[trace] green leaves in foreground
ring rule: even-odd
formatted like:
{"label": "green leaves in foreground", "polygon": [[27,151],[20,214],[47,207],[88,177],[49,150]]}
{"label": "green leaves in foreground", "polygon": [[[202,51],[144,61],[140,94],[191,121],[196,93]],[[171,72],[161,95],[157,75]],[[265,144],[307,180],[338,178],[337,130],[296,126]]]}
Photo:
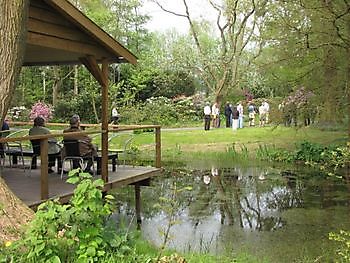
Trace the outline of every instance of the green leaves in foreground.
{"label": "green leaves in foreground", "polygon": [[102,188],[104,184],[101,179],[93,181],[91,175],[87,173],[81,173],[78,169],[70,172],[69,175],[68,183],[77,184],[69,204],[65,205],[60,204],[57,199],[52,201],[50,200],[40,205],[34,219],[30,224],[24,238],[13,246],[15,256],[14,261],[19,262],[97,262],[105,259],[107,254],[113,252],[113,258],[120,258],[133,251],[128,247],[126,235],[121,237],[117,235],[115,230],[111,230],[106,223],[106,219],[112,212],[114,197],[110,195],[103,196],[102,192]]}
{"label": "green leaves in foreground", "polygon": [[338,242],[340,246],[337,251],[340,261],[338,262],[350,262],[350,232],[348,231],[340,230],[340,232],[338,233],[329,233],[329,239],[332,240],[336,241]]}

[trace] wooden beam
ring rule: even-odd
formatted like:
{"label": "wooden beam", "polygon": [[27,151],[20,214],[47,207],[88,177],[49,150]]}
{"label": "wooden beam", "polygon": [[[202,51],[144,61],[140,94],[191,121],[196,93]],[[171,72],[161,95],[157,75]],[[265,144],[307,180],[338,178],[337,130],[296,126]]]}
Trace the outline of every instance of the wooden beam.
{"label": "wooden beam", "polygon": [[105,84],[105,80],[102,72],[99,66],[98,65],[96,60],[94,56],[86,56],[86,57],[79,58],[85,66],[98,82],[101,86],[104,86]]}
{"label": "wooden beam", "polygon": [[84,54],[93,55],[97,57],[114,57],[111,53],[104,52],[103,50],[97,46],[86,43],[70,40],[60,38],[52,36],[40,34],[33,32],[29,31],[27,34],[27,41],[26,39],[27,44],[38,46],[45,47],[72,52],[79,54]]}
{"label": "wooden beam", "polygon": [[33,6],[33,2],[31,1],[29,9],[29,12],[28,17],[30,18],[34,18],[40,20],[44,22],[67,26],[72,26],[72,23],[67,20],[61,18],[63,17],[52,8],[49,10],[44,9],[41,7]]}
{"label": "wooden beam", "polygon": [[49,195],[48,182],[48,139],[41,139],[40,141],[40,145],[41,169],[41,194],[41,200],[43,200],[48,199]]}
{"label": "wooden beam", "polygon": [[137,64],[137,58],[127,49],[116,41],[87,17],[70,3],[68,1],[56,0],[45,0],[46,3],[53,7],[64,16],[73,23],[77,25],[88,34],[92,36],[93,38],[115,54],[115,56],[120,56],[124,58],[129,62],[133,64]]}
{"label": "wooden beam", "polygon": [[40,34],[54,37],[62,39],[75,41],[89,44],[94,46],[98,46],[99,44],[90,37],[87,35],[82,33],[78,28],[74,28],[60,25],[56,24],[49,23],[32,18],[29,18],[27,23],[28,31],[31,32]]}
{"label": "wooden beam", "polygon": [[108,183],[108,115],[109,117],[108,110],[108,74],[109,76],[108,67],[109,65],[107,61],[108,60],[104,60],[102,64],[102,73],[101,75],[102,81],[101,87],[102,85],[102,115],[102,130],[106,131],[102,134],[101,138],[102,152],[101,169],[101,173],[104,181]]}

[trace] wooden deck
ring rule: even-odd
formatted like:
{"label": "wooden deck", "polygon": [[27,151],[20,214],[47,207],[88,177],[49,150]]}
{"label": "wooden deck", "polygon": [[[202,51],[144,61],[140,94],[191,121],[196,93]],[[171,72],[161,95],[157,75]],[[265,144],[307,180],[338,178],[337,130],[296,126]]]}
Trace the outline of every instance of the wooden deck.
{"label": "wooden deck", "polygon": [[[40,200],[40,169],[31,170],[31,173],[28,168],[24,171],[22,167],[11,168],[9,167],[4,167],[0,170],[0,174],[10,188],[25,204],[34,209],[45,200]],[[142,185],[143,184],[152,177],[160,174],[161,169],[152,167],[130,166],[119,165],[116,172],[112,172],[111,166],[109,166],[109,178],[108,183],[105,184],[105,191],[126,185],[138,183]],[[67,175],[61,180],[60,174],[54,173],[48,175],[49,191],[49,199],[59,197],[62,203],[67,202],[73,193],[75,186],[66,182]],[[93,178],[101,178],[98,175]]]}

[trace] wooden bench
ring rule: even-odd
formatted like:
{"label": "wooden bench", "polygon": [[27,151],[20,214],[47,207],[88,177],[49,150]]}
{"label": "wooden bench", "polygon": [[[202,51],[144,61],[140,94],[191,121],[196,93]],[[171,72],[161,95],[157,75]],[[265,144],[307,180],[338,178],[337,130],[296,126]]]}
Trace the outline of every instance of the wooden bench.
{"label": "wooden bench", "polygon": [[[5,149],[4,152],[6,156],[10,156],[12,159],[12,164],[17,165],[18,163],[18,157],[30,157],[32,158],[31,165],[31,169],[36,169],[37,167],[37,159],[38,155],[34,154],[33,150],[31,149],[23,149],[22,151],[17,149]],[[59,170],[60,170],[62,166],[61,155],[60,153],[54,155],[57,160],[58,171]]]}

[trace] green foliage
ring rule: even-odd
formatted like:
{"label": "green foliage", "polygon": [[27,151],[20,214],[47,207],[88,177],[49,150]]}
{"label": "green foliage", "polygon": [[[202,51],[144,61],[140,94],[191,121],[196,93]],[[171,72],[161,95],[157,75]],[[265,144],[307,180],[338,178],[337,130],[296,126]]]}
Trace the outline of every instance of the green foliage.
{"label": "green foliage", "polygon": [[295,151],[290,151],[275,147],[275,146],[260,145],[256,153],[257,158],[261,160],[269,161],[288,162],[302,162],[308,165],[319,168],[320,170],[324,171],[329,175],[335,175],[339,169],[343,168],[349,163],[350,159],[350,149],[349,144],[341,146],[325,146],[315,143],[305,141],[300,143]]}
{"label": "green foliage", "polygon": [[[82,92],[68,100],[60,100],[57,104],[55,108],[54,121],[59,122],[66,122],[70,119],[73,114],[78,114],[83,121],[84,122],[92,123],[96,123],[96,119],[94,115],[92,103],[92,98],[94,93],[84,90]],[[97,108],[98,115],[101,111],[101,98],[97,97],[95,99],[95,105]],[[86,110],[90,108],[92,110]]]}
{"label": "green foliage", "polygon": [[193,97],[185,97],[181,99],[175,100],[171,100],[165,97],[161,97],[153,98],[154,97],[147,99],[145,103],[140,103],[129,107],[125,107],[120,110],[122,115],[122,119],[123,123],[131,124],[135,123],[152,124],[157,124],[169,126],[173,126],[177,123],[181,123],[195,121],[202,119],[202,104],[195,104]]}
{"label": "green foliage", "polygon": [[349,262],[350,260],[350,231],[339,230],[341,231],[338,233],[329,233],[329,239],[335,241],[339,243],[339,247],[337,251],[337,254],[340,260],[335,262]]}
{"label": "green foliage", "polygon": [[108,217],[112,212],[114,197],[110,195],[103,195],[101,190],[104,184],[102,179],[93,181],[91,175],[87,173],[79,173],[78,169],[70,172],[67,182],[73,184],[78,184],[75,188],[73,197],[68,205],[63,205],[59,204],[58,200],[48,201],[39,206],[34,219],[30,224],[24,238],[11,247],[14,251],[14,257],[16,262],[100,262],[108,258],[113,254],[112,258],[121,260],[130,256],[134,258],[133,251],[129,245],[127,235],[117,235],[116,230],[106,223]]}
{"label": "green foliage", "polygon": [[286,162],[290,162],[294,161],[294,153],[290,151],[281,149],[277,149],[275,145],[269,146],[268,147],[265,143],[264,145],[259,144],[259,147],[256,152],[256,157],[261,160],[268,161]]}
{"label": "green foliage", "polygon": [[295,160],[298,160],[306,162],[320,162],[323,158],[322,159],[323,154],[322,154],[326,149],[324,146],[306,141],[302,142],[298,148],[298,149],[295,154]]}

